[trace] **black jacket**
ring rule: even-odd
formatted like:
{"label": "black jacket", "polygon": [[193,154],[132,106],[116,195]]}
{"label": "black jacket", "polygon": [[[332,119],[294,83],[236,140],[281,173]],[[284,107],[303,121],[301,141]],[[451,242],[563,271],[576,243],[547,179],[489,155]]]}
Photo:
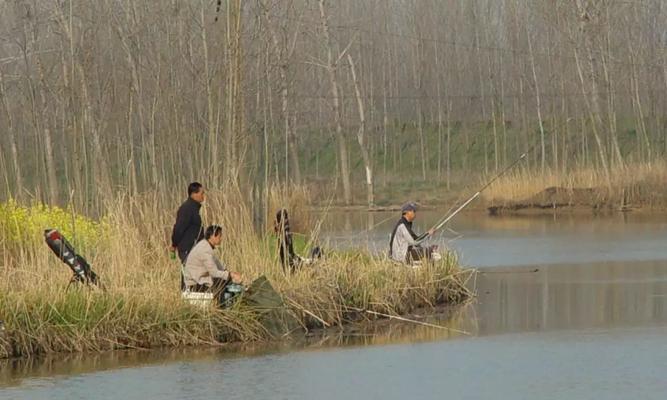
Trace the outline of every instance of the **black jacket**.
{"label": "black jacket", "polygon": [[201,204],[189,198],[178,208],[176,222],[174,226],[171,240],[172,246],[177,248],[180,253],[189,252],[198,241],[202,239],[204,235],[201,217],[199,213]]}
{"label": "black jacket", "polygon": [[293,246],[293,240],[288,221],[285,221],[282,226],[278,225],[276,229],[278,236],[278,241],[279,251],[281,262],[284,268],[288,266],[294,268],[296,261],[298,258],[295,253]]}

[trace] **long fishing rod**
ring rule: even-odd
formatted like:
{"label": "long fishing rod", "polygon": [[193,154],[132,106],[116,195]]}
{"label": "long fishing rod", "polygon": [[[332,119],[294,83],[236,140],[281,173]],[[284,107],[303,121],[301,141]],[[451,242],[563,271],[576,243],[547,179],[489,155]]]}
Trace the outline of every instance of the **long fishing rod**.
{"label": "long fishing rod", "polygon": [[[442,228],[446,224],[455,216],[473,201],[480,196],[482,192],[502,176],[512,169],[517,165],[532,151],[534,147],[525,152],[517,159],[511,164],[497,174],[474,194],[449,215],[447,216],[432,228],[433,232],[434,232]],[[420,243],[427,239],[430,236],[428,235],[423,238],[417,241]]]}

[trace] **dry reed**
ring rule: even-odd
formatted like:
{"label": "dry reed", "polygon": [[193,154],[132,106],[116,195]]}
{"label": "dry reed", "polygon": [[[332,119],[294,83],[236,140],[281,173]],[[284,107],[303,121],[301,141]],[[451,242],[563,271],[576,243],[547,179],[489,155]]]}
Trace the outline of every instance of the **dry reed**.
{"label": "dry reed", "polygon": [[[64,291],[71,273],[46,247],[38,233],[19,243],[4,238],[0,243],[0,275],[0,320],[4,321],[7,330],[0,333],[0,358],[44,353],[191,345],[272,339],[271,334],[262,325],[253,310],[238,306],[223,310],[197,308],[185,303],[180,297],[178,286],[180,266],[169,257],[166,247],[178,201],[160,193],[149,193],[138,197],[119,196],[107,204],[100,240],[84,254],[105,285],[106,291],[77,288]],[[253,229],[251,213],[237,192],[210,193],[202,211],[204,223],[222,223],[224,236],[220,257],[230,269],[242,272],[247,283],[264,274],[283,297],[290,313],[304,329],[339,326],[351,321],[376,318],[371,312],[398,316],[420,307],[457,303],[470,296],[455,257],[449,253],[441,262],[411,270],[359,252],[332,253],[315,266],[305,267],[290,276],[285,275],[269,249],[273,243]]]}
{"label": "dry reed", "polygon": [[636,163],[616,168],[610,172],[610,185],[606,185],[606,178],[601,170],[593,168],[581,168],[565,173],[548,170],[544,173],[526,170],[518,170],[503,177],[495,183],[484,193],[484,197],[488,202],[502,203],[510,201],[517,202],[525,201],[538,194],[547,188],[554,187],[569,189],[583,189],[592,190],[596,195],[601,205],[657,208],[664,208],[667,192],[667,188],[664,184],[667,179],[667,162],[662,161],[647,163]]}

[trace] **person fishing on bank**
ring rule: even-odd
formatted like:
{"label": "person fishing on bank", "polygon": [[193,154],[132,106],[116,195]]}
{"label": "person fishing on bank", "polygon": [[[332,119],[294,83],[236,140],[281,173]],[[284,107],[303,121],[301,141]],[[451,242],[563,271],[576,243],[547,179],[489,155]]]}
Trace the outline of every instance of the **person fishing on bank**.
{"label": "person fishing on bank", "polygon": [[401,209],[402,216],[396,225],[391,235],[389,254],[390,258],[398,262],[411,264],[414,261],[420,260],[425,258],[430,259],[435,246],[427,247],[422,247],[419,243],[429,236],[433,235],[436,230],[432,229],[421,235],[415,234],[412,228],[413,221],[416,218],[417,204],[410,202],[403,205]]}
{"label": "person fishing on bank", "polygon": [[[188,199],[178,208],[175,224],[173,228],[171,239],[171,247],[172,259],[177,251],[181,264],[185,263],[189,253],[193,248],[204,236],[204,232],[200,212],[201,206],[205,199],[205,192],[202,184],[198,182],[191,182],[188,187]],[[181,290],[185,289],[184,279],[181,274]]]}
{"label": "person fishing on bank", "polygon": [[323,257],[323,251],[319,246],[315,246],[310,252],[310,258],[305,258],[298,255],[294,249],[293,234],[291,231],[287,209],[281,208],[276,214],[276,218],[274,222],[274,232],[277,237],[277,245],[282,267],[285,273],[293,273],[298,268],[304,265],[312,264]]}
{"label": "person fishing on bank", "polygon": [[219,259],[214,256],[214,249],[222,242],[222,227],[218,225],[211,225],[206,228],[204,238],[195,245],[188,255],[185,262],[184,275],[185,286],[188,291],[195,292],[212,292],[217,300],[220,302],[220,298],[225,287],[229,282],[240,284],[242,281],[242,276],[237,272],[230,272]]}
{"label": "person fishing on bank", "polygon": [[299,259],[294,250],[293,243],[293,238],[289,223],[289,217],[286,209],[280,209],[276,214],[276,219],[274,222],[274,232],[277,236],[278,241],[277,245],[282,267],[284,272],[293,272],[297,267],[300,260]]}

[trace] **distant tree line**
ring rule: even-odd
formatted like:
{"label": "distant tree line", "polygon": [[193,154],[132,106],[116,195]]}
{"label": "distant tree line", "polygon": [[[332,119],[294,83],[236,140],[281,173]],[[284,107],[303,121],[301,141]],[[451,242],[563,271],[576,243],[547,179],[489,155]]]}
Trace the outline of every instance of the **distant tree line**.
{"label": "distant tree line", "polygon": [[[35,198],[55,203],[73,202],[95,208],[119,190],[132,194],[155,188],[175,188],[196,177],[211,186],[253,187],[262,192],[272,184],[307,183],[319,178],[336,183],[341,201],[374,203],[375,180],[398,174],[409,174],[415,180],[437,179],[449,183],[453,176],[496,171],[529,149],[531,169],[566,172],[577,167],[596,167],[607,176],[628,164],[664,158],[667,148],[667,3],[661,0],[328,0],[72,0],[68,1],[0,0],[0,167],[5,188],[2,197]],[[326,168],[319,168],[324,145],[334,161]],[[400,157],[418,160],[417,167],[406,172]],[[482,152],[484,167],[472,163],[472,148]],[[354,196],[354,185],[365,188],[366,197]]]}

